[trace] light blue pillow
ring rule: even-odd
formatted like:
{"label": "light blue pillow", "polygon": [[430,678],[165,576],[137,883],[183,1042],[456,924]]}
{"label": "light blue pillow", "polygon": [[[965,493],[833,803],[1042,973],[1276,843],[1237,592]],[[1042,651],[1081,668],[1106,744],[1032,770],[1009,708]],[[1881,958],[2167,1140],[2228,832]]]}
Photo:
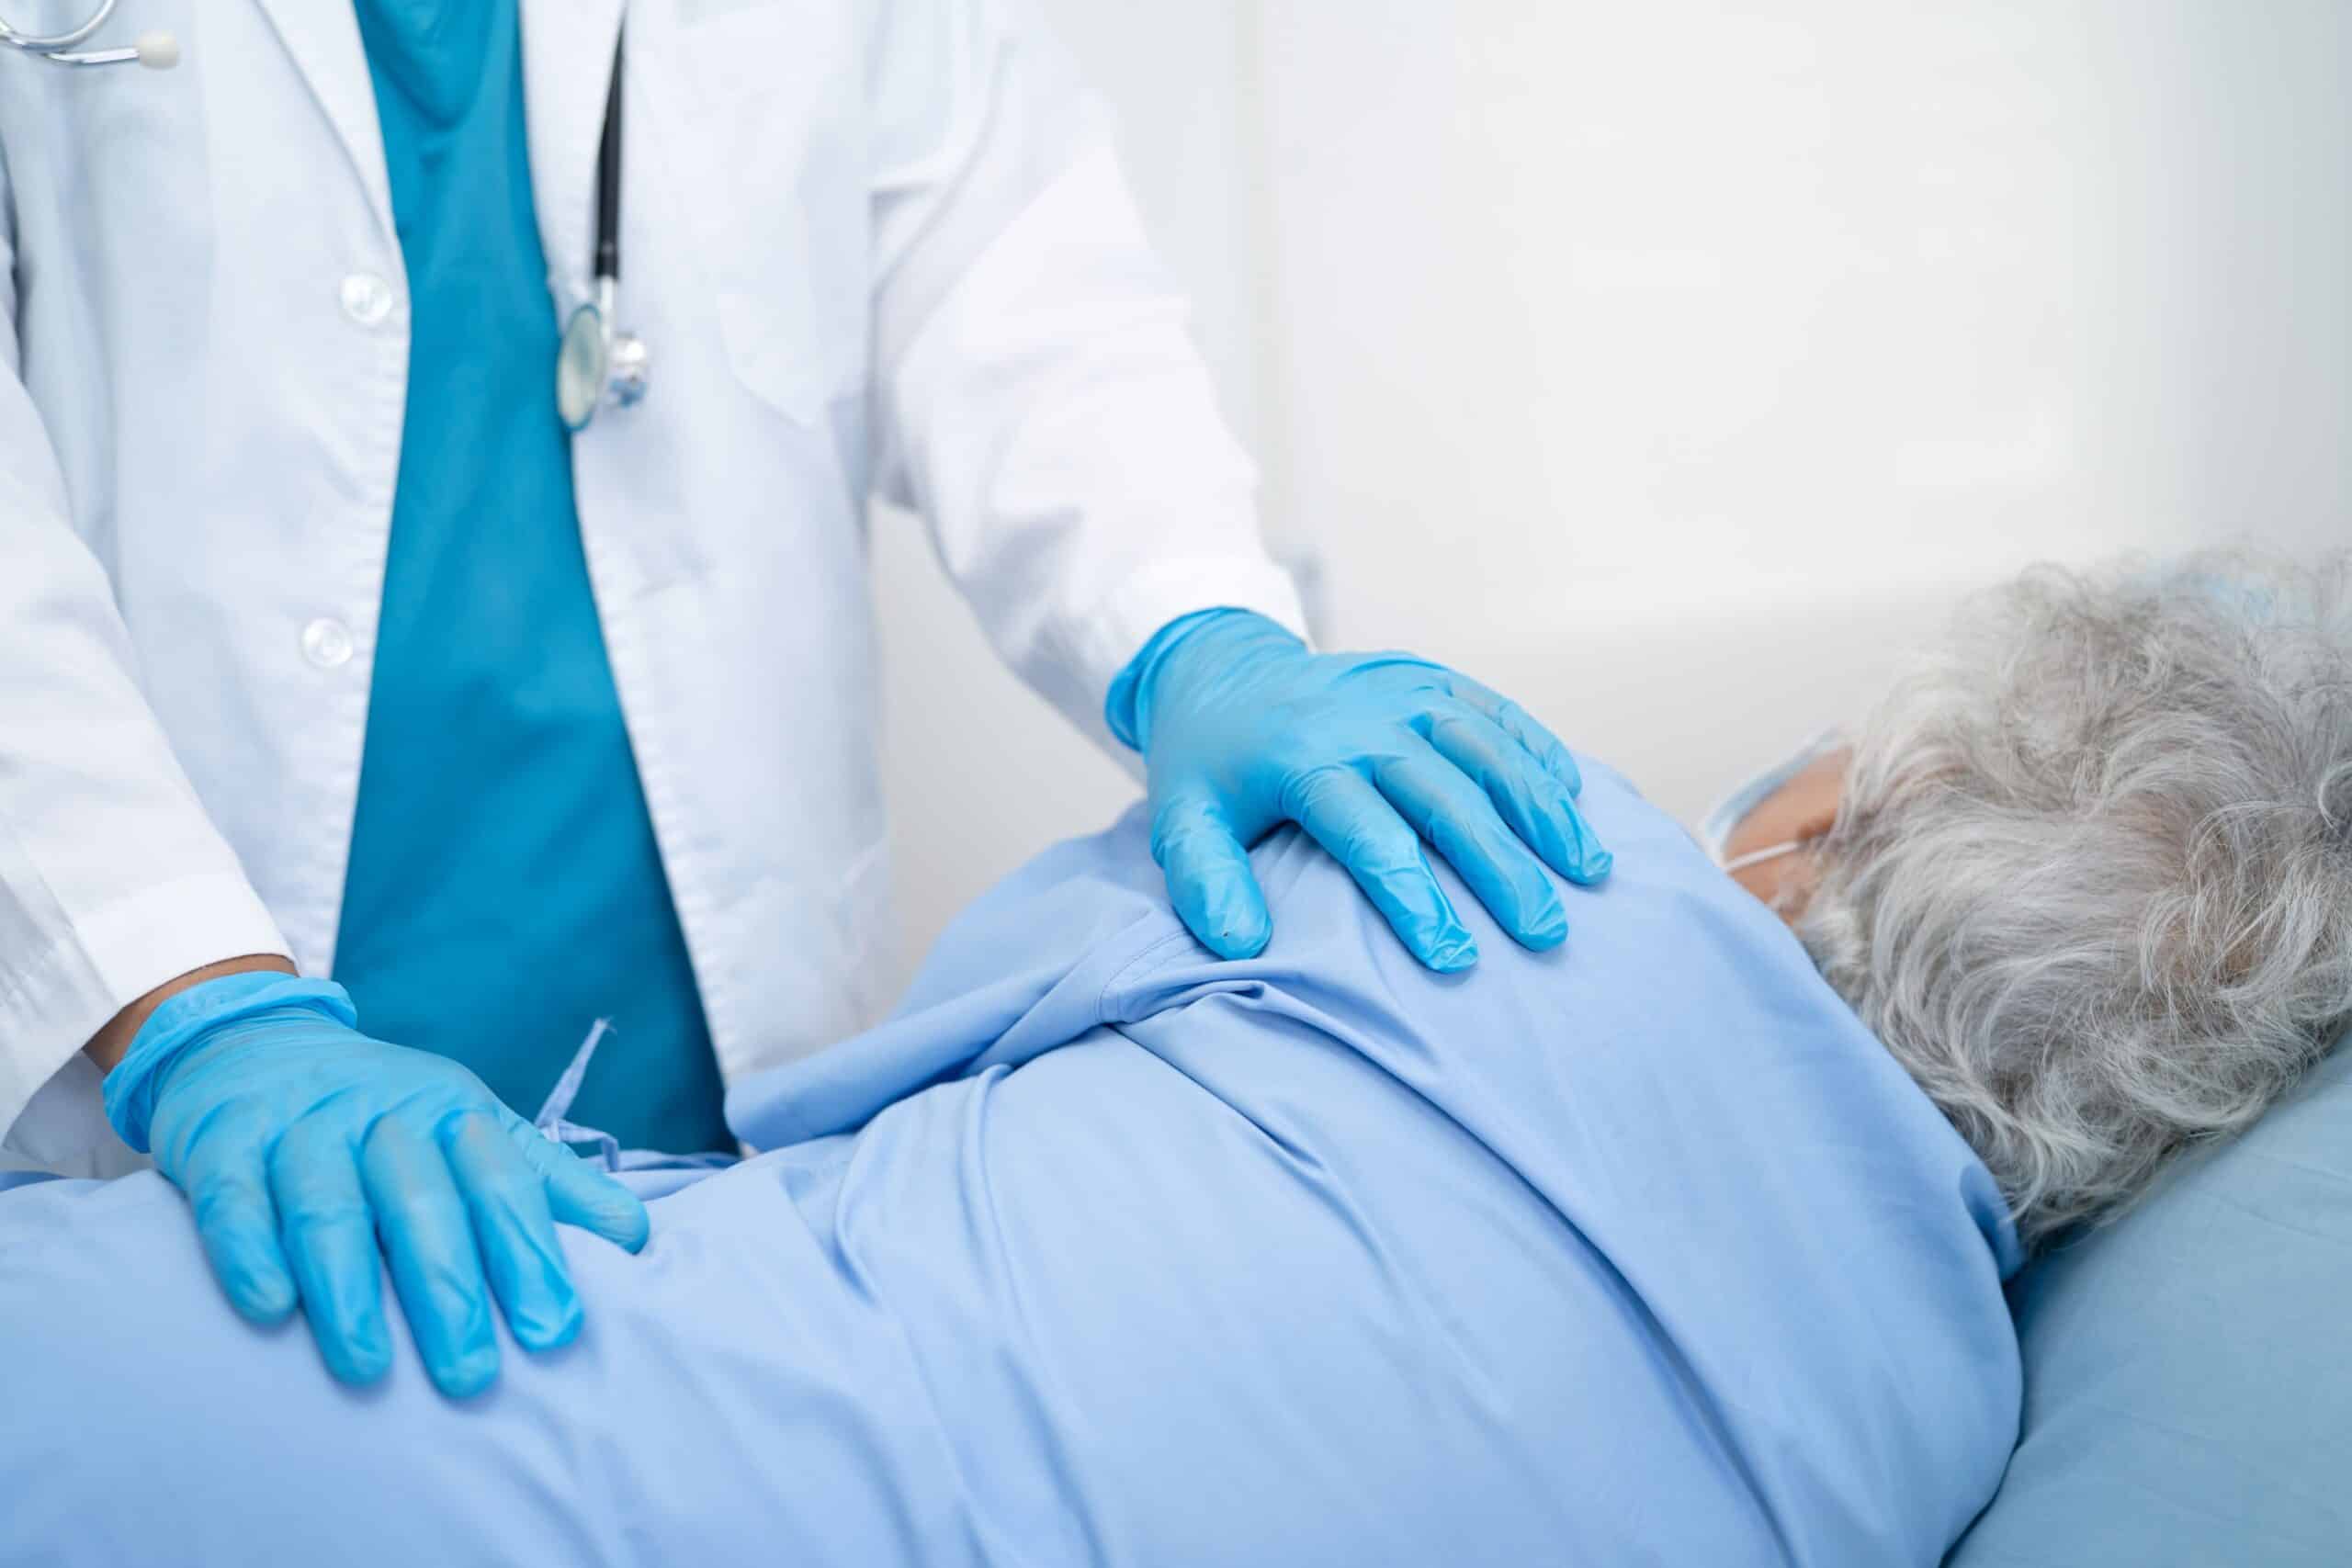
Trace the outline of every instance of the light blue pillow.
{"label": "light blue pillow", "polygon": [[1948,1568],[2101,1568],[2108,1563],[2140,1568],[2341,1568],[2352,1560],[2352,1044],[2346,1045],[2243,1138],[2183,1161],[2150,1197],[2118,1222],[2039,1260],[2011,1287],[2027,1380],[2022,1438],[1996,1496],[1948,1561]]}

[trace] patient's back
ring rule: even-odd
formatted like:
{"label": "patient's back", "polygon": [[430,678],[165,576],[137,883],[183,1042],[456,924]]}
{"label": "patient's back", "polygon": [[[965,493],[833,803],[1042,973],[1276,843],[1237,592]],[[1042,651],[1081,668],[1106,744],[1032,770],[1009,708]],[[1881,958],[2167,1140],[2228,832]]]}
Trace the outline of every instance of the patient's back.
{"label": "patient's back", "polygon": [[[1795,944],[1664,819],[1596,770],[1586,806],[1619,862],[1603,890],[1566,893],[1573,933],[1553,954],[1521,952],[1447,879],[1484,958],[1464,976],[1418,969],[1331,861],[1287,834],[1257,852],[1277,931],[1260,961],[1216,963],[1168,916],[1136,823],[1053,851],[985,898],[943,941],[899,1018],[866,1037],[736,1092],[738,1130],[778,1152],[655,1201],[655,1244],[636,1260],[571,1235],[590,1316],[582,1343],[550,1359],[509,1352],[500,1389],[470,1407],[439,1404],[405,1353],[388,1387],[357,1396],[330,1386],[299,1332],[248,1331],[214,1299],[174,1195],[153,1179],[0,1195],[0,1329],[34,1371],[0,1433],[0,1555],[181,1556],[211,1541],[225,1561],[410,1558],[654,1562],[765,1553],[809,1562],[1933,1562],[1994,1488],[2016,1428],[2018,1371],[1998,1280],[2009,1240],[1984,1169],[1810,971]],[[119,1469],[147,1477],[143,1509],[101,1478]],[[107,1457],[78,1492],[68,1444]]]}

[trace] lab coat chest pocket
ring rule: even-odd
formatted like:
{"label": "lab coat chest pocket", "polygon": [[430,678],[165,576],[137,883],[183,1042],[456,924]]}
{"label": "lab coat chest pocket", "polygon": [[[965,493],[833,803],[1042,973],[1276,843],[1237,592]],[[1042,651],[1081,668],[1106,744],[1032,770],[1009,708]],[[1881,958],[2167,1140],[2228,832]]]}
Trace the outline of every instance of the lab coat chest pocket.
{"label": "lab coat chest pocket", "polygon": [[[37,267],[46,241],[60,240],[75,249],[84,285],[139,288],[188,265],[189,248],[206,239],[209,180],[203,62],[185,60],[175,69],[155,72],[127,63],[84,69],[51,65],[10,50],[0,71],[0,146],[5,146],[24,249]],[[81,21],[93,7],[57,1],[0,13],[35,33],[55,32]],[[185,0],[148,6],[141,29],[169,32],[185,45],[198,36]],[[107,46],[127,42],[119,25],[103,34]],[[43,221],[55,221],[62,231],[51,236]]]}
{"label": "lab coat chest pocket", "polygon": [[[141,429],[130,446],[159,470],[188,474],[177,444],[199,445],[206,344],[213,338],[216,193],[210,164],[220,140],[206,118],[209,80],[198,60],[162,72],[127,63],[84,69],[49,64],[11,51],[0,60],[0,152],[14,254],[19,374],[34,393],[85,530],[118,528],[119,432],[169,417],[170,433],[158,438]],[[0,18],[44,32],[75,25],[87,7],[0,5]],[[198,37],[185,0],[162,0],[147,8],[148,25],[188,41]],[[121,43],[119,26],[105,34],[107,44]]]}
{"label": "lab coat chest pocket", "polygon": [[866,205],[859,127],[863,64],[847,6],[800,0],[704,0],[680,7],[684,118],[693,140],[675,164],[684,177],[730,365],[745,385],[765,401],[803,424],[820,424],[831,402],[863,389],[867,334]]}

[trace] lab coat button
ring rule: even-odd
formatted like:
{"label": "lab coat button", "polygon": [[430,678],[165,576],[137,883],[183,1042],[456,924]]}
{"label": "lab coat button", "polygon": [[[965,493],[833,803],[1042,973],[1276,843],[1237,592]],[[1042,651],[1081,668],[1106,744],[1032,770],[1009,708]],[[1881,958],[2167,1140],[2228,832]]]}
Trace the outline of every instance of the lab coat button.
{"label": "lab coat button", "polygon": [[300,639],[304,656],[319,669],[334,669],[347,662],[355,651],[352,635],[344,624],[334,619],[322,618],[311,621],[303,627]]}
{"label": "lab coat button", "polygon": [[359,324],[372,326],[379,324],[390,313],[393,303],[392,287],[382,277],[368,273],[355,273],[344,278],[341,288],[341,302],[347,316]]}

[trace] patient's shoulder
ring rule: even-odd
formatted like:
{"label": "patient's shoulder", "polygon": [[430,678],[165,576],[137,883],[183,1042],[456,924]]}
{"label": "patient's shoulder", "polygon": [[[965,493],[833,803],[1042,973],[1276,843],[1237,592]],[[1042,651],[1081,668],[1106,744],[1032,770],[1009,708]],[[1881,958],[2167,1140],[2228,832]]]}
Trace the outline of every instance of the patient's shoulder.
{"label": "patient's shoulder", "polygon": [[[1589,762],[1581,808],[1615,857],[1611,875],[1590,888],[1553,877],[1570,925],[1565,944],[1542,953],[1523,949],[1494,920],[1439,852],[1424,847],[1424,857],[1478,947],[1478,963],[1458,975],[1436,975],[1417,963],[1343,866],[1298,828],[1283,828],[1252,849],[1251,862],[1272,913],[1273,936],[1262,955],[1229,964],[1185,942],[1136,942],[1120,1011],[1135,1017],[1172,1002],[1189,987],[1257,981],[1301,991],[1374,998],[1422,1020],[1572,1010],[1587,1021],[1610,1020],[1627,1010],[1626,1027],[1688,1034],[1755,1015],[1758,990],[1773,993],[1774,1010],[1844,1031],[1857,1027],[1780,920],[1713,864],[1685,829],[1611,770]],[[1164,917],[1157,932],[1178,931],[1137,818],[1131,817],[1110,833],[1060,847],[999,890],[1009,894],[1035,879],[1081,899],[1147,904]],[[985,902],[973,912],[981,920],[1002,918]]]}

